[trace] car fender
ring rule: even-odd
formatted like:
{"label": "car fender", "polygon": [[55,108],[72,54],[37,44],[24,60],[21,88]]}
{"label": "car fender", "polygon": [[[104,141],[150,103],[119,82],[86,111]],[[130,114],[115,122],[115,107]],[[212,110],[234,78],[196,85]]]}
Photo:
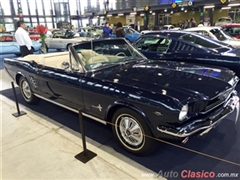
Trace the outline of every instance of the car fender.
{"label": "car fender", "polygon": [[19,80],[21,76],[25,78],[27,80],[26,76],[22,73],[23,72],[18,71],[15,76],[15,81],[18,86],[19,84]]}
{"label": "car fender", "polygon": [[142,116],[149,126],[153,126],[152,125],[148,118],[147,119],[147,115],[138,107],[133,104],[130,104],[132,103],[117,100],[117,101],[114,102],[108,106],[105,112],[105,117],[103,118],[107,121],[111,121],[111,119],[109,119],[114,113],[114,109],[120,107],[126,107],[136,112],[140,115]]}

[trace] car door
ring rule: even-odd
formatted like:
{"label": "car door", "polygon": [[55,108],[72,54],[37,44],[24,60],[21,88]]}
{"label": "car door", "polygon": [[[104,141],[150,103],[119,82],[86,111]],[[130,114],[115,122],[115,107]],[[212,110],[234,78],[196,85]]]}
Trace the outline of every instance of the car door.
{"label": "car door", "polygon": [[[77,109],[83,109],[84,105],[83,104],[82,94],[81,83],[81,79],[84,74],[84,73],[78,71],[80,70],[72,67],[78,67],[75,65],[76,66],[72,66],[68,69],[64,69],[63,67],[53,67],[46,65],[41,67],[37,70],[38,80],[39,78],[41,82],[42,93],[45,97],[54,101],[58,103],[64,104],[66,106]],[[70,63],[69,59],[63,59],[64,55],[63,55],[58,58],[60,59],[61,57],[63,62],[67,63],[71,64]],[[70,56],[72,61],[71,65],[76,64],[74,57],[69,55],[69,58]],[[50,62],[51,58],[48,62],[49,64]],[[53,65],[54,66],[54,62]]]}
{"label": "car door", "polygon": [[52,38],[49,38],[49,48],[52,49],[61,49],[63,48],[62,46],[64,38],[63,40],[63,38],[64,34],[60,33],[55,33]]}
{"label": "car door", "polygon": [[167,57],[166,55],[169,53],[169,48],[172,42],[172,40],[168,38],[153,36],[144,36],[134,44],[136,48],[144,54],[147,58],[152,59],[163,59]]}

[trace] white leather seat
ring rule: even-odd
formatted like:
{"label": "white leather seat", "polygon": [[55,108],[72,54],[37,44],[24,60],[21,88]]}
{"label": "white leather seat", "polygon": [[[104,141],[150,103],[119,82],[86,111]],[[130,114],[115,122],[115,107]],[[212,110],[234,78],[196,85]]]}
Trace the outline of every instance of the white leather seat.
{"label": "white leather seat", "polygon": [[87,62],[87,64],[91,64],[101,62],[109,62],[108,58],[103,55],[96,55],[98,56],[91,57]]}
{"label": "white leather seat", "polygon": [[80,50],[80,53],[77,53],[83,55],[84,59],[86,65],[95,63],[100,62],[109,62],[108,58],[106,56],[99,54],[92,50]]}

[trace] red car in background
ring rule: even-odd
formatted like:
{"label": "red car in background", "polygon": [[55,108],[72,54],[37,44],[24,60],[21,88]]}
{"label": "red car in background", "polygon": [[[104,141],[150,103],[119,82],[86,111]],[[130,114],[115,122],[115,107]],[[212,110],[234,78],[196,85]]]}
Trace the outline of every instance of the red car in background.
{"label": "red car in background", "polygon": [[231,36],[236,38],[239,39],[240,39],[240,24],[234,23],[236,24],[226,24],[222,26],[220,27],[222,27],[224,31],[228,32]]}
{"label": "red car in background", "polygon": [[40,39],[40,36],[36,30],[37,29],[30,29],[29,32],[29,36],[31,40],[35,40],[36,41]]}
{"label": "red car in background", "polygon": [[31,40],[35,40],[36,41],[40,39],[40,35],[37,33],[33,32],[29,32],[29,36]]}

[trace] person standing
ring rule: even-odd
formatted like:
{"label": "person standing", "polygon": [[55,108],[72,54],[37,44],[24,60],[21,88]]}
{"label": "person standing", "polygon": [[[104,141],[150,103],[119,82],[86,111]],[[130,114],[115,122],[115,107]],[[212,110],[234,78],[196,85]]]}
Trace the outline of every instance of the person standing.
{"label": "person standing", "polygon": [[112,30],[110,26],[109,27],[109,22],[106,22],[104,27],[103,25],[103,36],[102,34],[103,38],[109,38],[109,36],[112,32]]}
{"label": "person standing", "polygon": [[116,26],[116,37],[125,37],[125,32],[122,27],[122,23],[120,22],[118,22]]}
{"label": "person standing", "polygon": [[33,54],[33,47],[32,42],[29,36],[27,30],[26,32],[26,27],[23,21],[21,20],[17,22],[17,28],[18,28],[16,32],[15,31],[15,36],[17,43],[20,47],[21,56],[23,57],[29,54]]}

